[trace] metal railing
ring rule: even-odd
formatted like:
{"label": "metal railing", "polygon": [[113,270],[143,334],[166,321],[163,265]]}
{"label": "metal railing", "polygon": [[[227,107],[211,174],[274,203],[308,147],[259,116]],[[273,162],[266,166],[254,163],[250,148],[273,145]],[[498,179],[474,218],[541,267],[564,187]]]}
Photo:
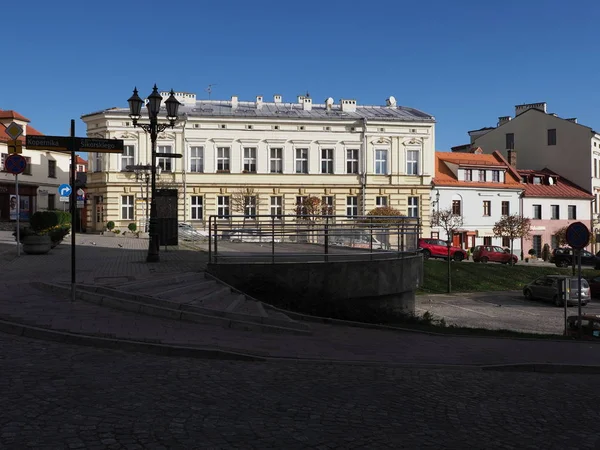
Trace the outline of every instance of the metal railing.
{"label": "metal railing", "polygon": [[209,216],[208,243],[209,259],[210,263],[245,262],[321,262],[350,260],[399,258],[419,252],[418,242],[421,232],[421,222],[419,218],[400,216],[335,216],[331,215],[323,216],[259,216],[229,215],[229,216]]}

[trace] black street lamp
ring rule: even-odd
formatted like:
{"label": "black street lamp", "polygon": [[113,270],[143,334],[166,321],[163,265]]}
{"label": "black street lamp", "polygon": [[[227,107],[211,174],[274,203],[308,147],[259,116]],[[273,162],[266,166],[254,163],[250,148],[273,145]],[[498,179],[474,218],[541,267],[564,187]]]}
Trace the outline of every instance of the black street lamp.
{"label": "black street lamp", "polygon": [[133,94],[128,100],[130,111],[130,116],[133,121],[133,126],[142,128],[145,132],[150,134],[151,144],[151,194],[152,196],[150,210],[150,226],[149,230],[150,238],[147,258],[147,262],[158,262],[160,242],[159,237],[156,197],[156,143],[159,132],[160,133],[169,127],[173,128],[178,117],[178,110],[180,103],[175,97],[173,89],[170,92],[170,96],[165,102],[168,124],[158,124],[158,116],[162,99],[155,84],[152,92],[148,97],[147,108],[150,124],[141,124],[137,122],[141,117],[141,111],[144,101],[139,97],[137,88],[134,88]]}

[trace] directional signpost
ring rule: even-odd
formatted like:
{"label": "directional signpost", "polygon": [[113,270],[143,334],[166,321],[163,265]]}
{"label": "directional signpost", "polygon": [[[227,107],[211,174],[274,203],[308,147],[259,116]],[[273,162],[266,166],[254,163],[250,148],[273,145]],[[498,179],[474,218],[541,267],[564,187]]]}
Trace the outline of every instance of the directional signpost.
{"label": "directional signpost", "polygon": [[64,198],[70,200],[71,226],[71,289],[72,301],[75,301],[76,269],[76,252],[75,225],[76,209],[78,205],[78,193],[74,190],[76,175],[76,151],[89,151],[97,153],[122,153],[124,148],[123,140],[113,139],[80,138],[75,136],[75,120],[71,120],[71,131],[70,136],[26,136],[26,146],[28,149],[41,150],[47,150],[70,153],[71,157],[70,176],[70,183],[59,186],[59,193],[62,202]]}
{"label": "directional signpost", "polygon": [[[567,227],[566,234],[566,241],[573,249],[577,257],[578,273],[578,330],[579,338],[582,338],[582,328],[581,315],[582,311],[581,298],[581,284],[582,280],[581,271],[581,250],[588,245],[590,238],[590,231],[584,223],[580,222],[574,222]],[[565,302],[565,309],[566,307],[566,300]]]}
{"label": "directional signpost", "polygon": [[16,215],[16,230],[17,252],[17,256],[20,256],[20,202],[18,176],[19,174],[24,172],[27,164],[25,159],[18,153],[22,153],[22,145],[18,138],[23,134],[23,128],[18,124],[13,122],[7,126],[5,131],[12,139],[8,144],[9,156],[6,158],[4,170],[15,175]]}

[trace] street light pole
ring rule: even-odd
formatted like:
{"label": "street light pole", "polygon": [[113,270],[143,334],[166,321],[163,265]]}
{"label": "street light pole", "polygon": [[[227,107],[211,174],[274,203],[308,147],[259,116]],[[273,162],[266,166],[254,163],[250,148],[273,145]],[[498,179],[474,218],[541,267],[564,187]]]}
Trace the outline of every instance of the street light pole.
{"label": "street light pole", "polygon": [[142,128],[145,132],[150,134],[151,144],[151,189],[152,197],[150,207],[150,224],[149,233],[150,235],[147,262],[159,262],[159,251],[160,243],[158,225],[156,198],[156,143],[159,132],[160,133],[169,127],[173,128],[178,117],[178,110],[180,103],[176,100],[173,89],[170,92],[170,96],[165,102],[169,123],[163,124],[159,124],[158,119],[162,97],[159,93],[155,83],[151,94],[148,97],[147,109],[150,124],[141,124],[137,121],[141,118],[141,109],[144,102],[139,96],[136,88],[134,88],[133,94],[128,100],[130,111],[130,116],[133,121],[133,126]]}

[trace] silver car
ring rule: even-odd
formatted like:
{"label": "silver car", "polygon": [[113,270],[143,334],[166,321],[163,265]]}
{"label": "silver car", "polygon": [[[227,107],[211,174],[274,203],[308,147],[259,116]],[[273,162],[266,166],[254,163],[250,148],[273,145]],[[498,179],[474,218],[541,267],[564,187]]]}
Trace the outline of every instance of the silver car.
{"label": "silver car", "polygon": [[[565,279],[567,305],[578,305],[578,278],[565,275],[544,275],[529,283],[524,286],[523,291],[524,296],[528,299],[539,299],[551,301],[557,306],[564,306],[563,301],[559,294],[559,284]],[[587,281],[582,278],[581,283],[581,301],[582,305],[586,305],[590,300],[590,287]]]}

